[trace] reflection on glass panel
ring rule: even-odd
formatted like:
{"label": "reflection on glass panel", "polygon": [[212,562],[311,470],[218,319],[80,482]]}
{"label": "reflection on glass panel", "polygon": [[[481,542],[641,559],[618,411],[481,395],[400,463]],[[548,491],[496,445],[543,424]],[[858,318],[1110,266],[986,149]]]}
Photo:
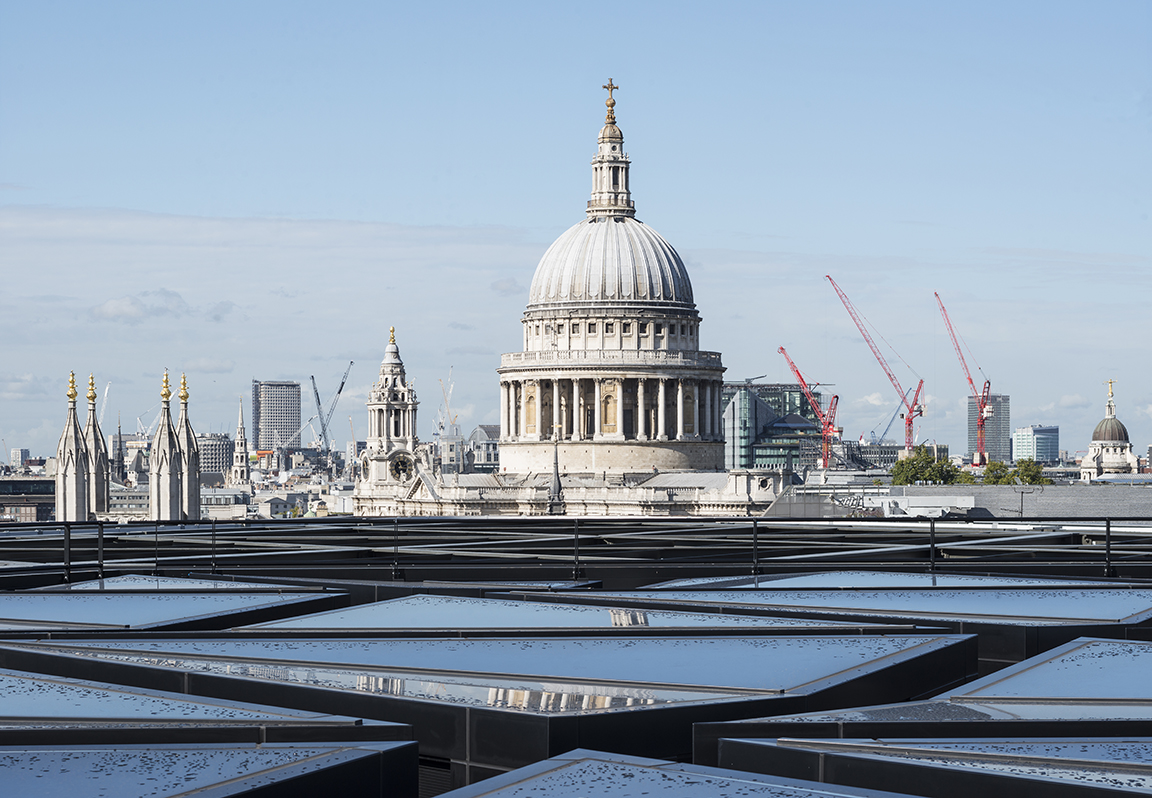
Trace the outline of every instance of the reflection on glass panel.
{"label": "reflection on glass panel", "polygon": [[803,591],[756,589],[725,590],[597,592],[598,597],[622,601],[667,602],[671,607],[677,604],[714,605],[741,605],[788,608],[832,614],[841,613],[880,617],[889,616],[930,619],[995,618],[1011,624],[1011,619],[1024,619],[1030,625],[1081,623],[1115,623],[1152,613],[1152,589],[1140,588],[1115,589],[1065,588],[1016,590],[978,589],[807,590]]}
{"label": "reflection on glass panel", "polygon": [[677,611],[673,609],[653,611],[528,601],[418,595],[303,616],[251,627],[265,629],[441,629],[496,628],[518,629],[539,628],[648,626],[653,627],[762,627],[766,626],[813,627],[837,625],[831,621],[758,617]]}
{"label": "reflection on glass panel", "polygon": [[573,681],[561,683],[517,677],[490,678],[469,674],[416,673],[397,670],[328,667],[276,661],[256,662],[233,662],[209,659],[103,653],[102,658],[168,668],[322,687],[347,691],[468,705],[546,713],[580,713],[661,704],[728,699],[745,695],[737,692],[658,688],[635,685],[590,684]]}
{"label": "reflection on glass panel", "polygon": [[673,638],[651,637],[607,638],[539,638],[335,640],[219,640],[201,639],[71,642],[66,645],[38,645],[34,648],[92,655],[127,651],[173,657],[202,656],[213,659],[249,659],[273,663],[315,663],[321,666],[346,666],[392,670],[431,669],[441,672],[515,673],[538,678],[600,679],[647,684],[695,685],[728,689],[789,690],[822,679],[860,669],[885,667],[955,644],[957,636],[856,636],[844,637],[737,637]]}

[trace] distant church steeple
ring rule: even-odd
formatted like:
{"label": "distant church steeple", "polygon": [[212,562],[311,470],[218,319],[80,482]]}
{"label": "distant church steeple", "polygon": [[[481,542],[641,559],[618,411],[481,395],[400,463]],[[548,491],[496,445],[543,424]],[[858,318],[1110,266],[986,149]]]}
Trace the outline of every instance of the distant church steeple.
{"label": "distant church steeple", "polygon": [[88,404],[88,416],[84,435],[88,454],[88,509],[90,514],[108,513],[109,508],[110,471],[107,447],[98,420],[96,408],[96,394],[94,376],[90,374],[87,396]]}
{"label": "distant church steeple", "polygon": [[56,469],[56,521],[89,521],[89,490],[88,486],[89,458],[83,432],[79,426],[76,410],[77,392],[74,373],[70,373],[67,395],[69,402],[65,426],[58,445]]}
{"label": "distant church steeple", "polygon": [[234,449],[233,462],[229,476],[229,485],[244,485],[250,483],[250,471],[243,415],[243,401],[241,397],[239,405],[239,414]]}
{"label": "distant church steeple", "polygon": [[170,413],[170,390],[168,372],[165,371],[161,390],[162,407],[159,425],[152,443],[149,466],[150,520],[181,520],[183,496],[183,464],[176,431],[173,425]]}

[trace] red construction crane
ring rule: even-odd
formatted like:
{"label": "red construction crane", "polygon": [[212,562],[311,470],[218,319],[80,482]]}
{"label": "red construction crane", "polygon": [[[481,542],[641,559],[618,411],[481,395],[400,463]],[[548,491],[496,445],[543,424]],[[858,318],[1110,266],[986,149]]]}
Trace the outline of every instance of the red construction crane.
{"label": "red construction crane", "polygon": [[833,287],[898,394],[905,407],[905,411],[902,415],[905,422],[905,450],[910,454],[913,447],[913,424],[916,417],[923,415],[923,407],[919,401],[923,385],[923,379],[919,381],[911,402],[908,401],[906,392],[902,387],[868,332],[862,320],[847,296],[829,275],[825,276]]}
{"label": "red construction crane", "polygon": [[992,416],[993,410],[989,403],[990,395],[990,381],[985,379],[982,392],[977,389],[973,380],[947,312],[938,293],[934,293],[953,345],[970,387],[976,406],[976,451],[973,456],[973,466],[980,466],[987,465],[987,460],[985,438],[985,423],[987,418]]}
{"label": "red construction crane", "polygon": [[827,411],[822,411],[818,402],[801,373],[791,359],[783,346],[777,351],[784,356],[810,405],[816,415],[821,427],[822,445],[822,468],[827,469],[829,465],[831,442],[835,434],[835,416],[838,404],[838,396],[834,395],[831,399]]}

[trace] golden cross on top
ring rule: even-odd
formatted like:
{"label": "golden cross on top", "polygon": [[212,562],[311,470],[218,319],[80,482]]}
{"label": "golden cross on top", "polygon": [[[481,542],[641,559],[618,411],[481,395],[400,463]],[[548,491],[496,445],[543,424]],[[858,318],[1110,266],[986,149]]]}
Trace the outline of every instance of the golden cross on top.
{"label": "golden cross on top", "polygon": [[1109,397],[1112,398],[1113,396],[1113,384],[1117,381],[1113,379],[1109,379],[1105,381],[1109,388]]}
{"label": "golden cross on top", "polygon": [[613,84],[611,77],[609,82],[601,87],[609,91],[609,97],[606,101],[606,105],[608,109],[606,116],[606,124],[614,124],[615,122],[614,111],[615,101],[612,95],[612,92],[619,89],[620,87]]}

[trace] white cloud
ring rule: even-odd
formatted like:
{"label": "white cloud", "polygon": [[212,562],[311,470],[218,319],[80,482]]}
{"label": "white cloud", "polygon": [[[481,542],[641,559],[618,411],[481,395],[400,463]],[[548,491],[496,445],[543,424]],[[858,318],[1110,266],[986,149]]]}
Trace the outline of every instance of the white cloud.
{"label": "white cloud", "polygon": [[157,289],[143,292],[136,295],[110,299],[91,309],[91,315],[98,319],[130,323],[138,323],[147,318],[158,317],[182,317],[193,311],[179,293],[165,289]]}
{"label": "white cloud", "polygon": [[880,392],[875,392],[865,396],[855,399],[853,404],[862,404],[879,407],[891,404]]}
{"label": "white cloud", "polygon": [[514,277],[509,277],[495,281],[491,284],[491,288],[501,296],[516,296],[524,294],[526,291]]}
{"label": "white cloud", "polygon": [[185,369],[190,372],[211,373],[229,373],[233,371],[235,363],[232,359],[222,359],[206,357],[199,357],[187,362]]}

